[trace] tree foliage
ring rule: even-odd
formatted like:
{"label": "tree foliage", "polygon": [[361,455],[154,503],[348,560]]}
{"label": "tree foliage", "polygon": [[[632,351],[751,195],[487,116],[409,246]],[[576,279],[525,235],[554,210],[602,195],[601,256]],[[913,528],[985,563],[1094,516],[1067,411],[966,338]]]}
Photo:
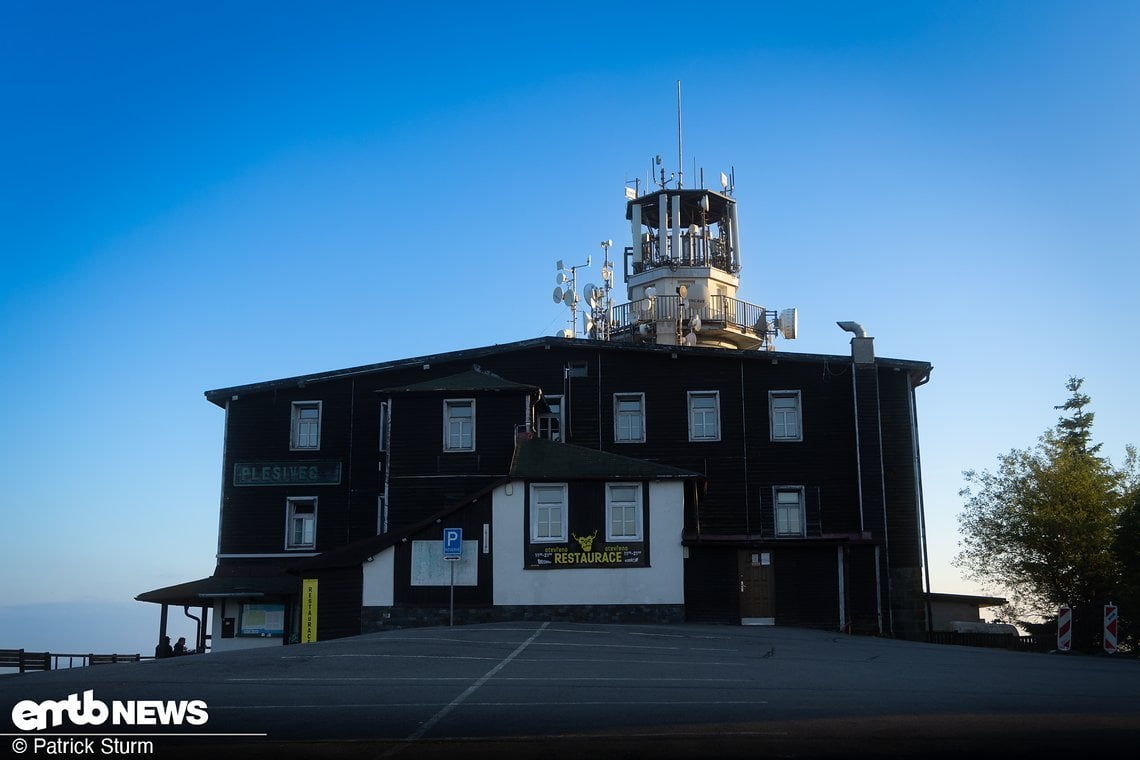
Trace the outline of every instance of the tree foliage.
{"label": "tree foliage", "polygon": [[[965,471],[964,508],[959,515],[960,551],[954,562],[976,580],[1005,589],[1018,608],[1045,617],[1054,616],[1060,604],[1088,611],[1116,598],[1125,590],[1126,574],[1122,571],[1121,551],[1136,551],[1135,530],[1140,527],[1140,506],[1135,506],[1135,450],[1130,447],[1125,468],[1117,468],[1099,454],[1101,445],[1092,443],[1093,414],[1086,410],[1092,400],[1081,391],[1082,379],[1070,378],[1066,386],[1070,393],[1068,400],[1056,408],[1064,412],[1054,428],[1043,433],[1034,449],[1012,451],[999,457],[996,471]],[[1121,521],[1130,515],[1131,528]]]}

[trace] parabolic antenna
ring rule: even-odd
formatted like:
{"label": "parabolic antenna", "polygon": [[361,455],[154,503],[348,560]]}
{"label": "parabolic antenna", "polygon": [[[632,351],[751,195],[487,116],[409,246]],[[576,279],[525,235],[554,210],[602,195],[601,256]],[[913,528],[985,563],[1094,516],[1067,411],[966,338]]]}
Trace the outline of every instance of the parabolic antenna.
{"label": "parabolic antenna", "polygon": [[567,288],[563,294],[562,301],[565,306],[572,307],[577,301],[577,295],[573,289]]}
{"label": "parabolic antenna", "polygon": [[645,297],[651,299],[655,298],[657,293],[655,286],[650,286],[645,289]]}
{"label": "parabolic antenna", "polygon": [[560,285],[566,283],[569,279],[567,275],[560,270],[556,276],[556,283]]}
{"label": "parabolic antenna", "polygon": [[761,336],[765,335],[767,331],[767,313],[765,309],[761,308],[758,318],[754,326],[754,330]]}
{"label": "parabolic antenna", "polygon": [[690,324],[691,330],[695,333],[699,333],[702,327],[702,323],[699,315],[693,317]]}
{"label": "parabolic antenna", "polygon": [[688,287],[685,285],[679,285],[677,289],[678,295],[682,301],[686,300],[688,296]]}
{"label": "parabolic antenna", "polygon": [[700,282],[696,282],[688,288],[688,300],[690,305],[695,309],[702,309],[707,305],[709,293],[707,284]]}
{"label": "parabolic antenna", "polygon": [[695,334],[689,333],[684,338],[686,345],[691,347],[697,345],[697,338]]}
{"label": "parabolic antenna", "polygon": [[796,308],[781,310],[779,319],[781,331],[785,339],[792,340],[797,337],[798,327],[798,312]]}
{"label": "parabolic antenna", "polygon": [[597,306],[598,294],[599,289],[592,283],[588,283],[583,290],[583,297],[592,309]]}
{"label": "parabolic antenna", "polygon": [[557,304],[562,302],[563,296],[563,291],[561,287],[555,287],[553,293],[553,301]]}

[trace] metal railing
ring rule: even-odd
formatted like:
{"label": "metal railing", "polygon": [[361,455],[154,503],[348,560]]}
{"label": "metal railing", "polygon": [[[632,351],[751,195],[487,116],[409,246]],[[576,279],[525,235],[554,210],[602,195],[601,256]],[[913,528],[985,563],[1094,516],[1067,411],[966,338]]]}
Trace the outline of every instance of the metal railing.
{"label": "metal railing", "polygon": [[704,307],[698,310],[685,309],[678,295],[659,295],[652,299],[645,298],[615,306],[612,313],[612,330],[616,333],[633,330],[638,324],[665,321],[677,321],[679,317],[685,324],[693,315],[698,315],[703,323],[710,326],[729,327],[763,336],[767,331],[767,316],[764,308],[738,299],[723,295],[711,295]]}
{"label": "metal railing", "polygon": [[0,649],[0,670],[11,669],[21,673],[32,671],[55,670],[98,665],[131,662],[153,659],[153,656],[143,656],[139,654],[129,654],[65,653],[33,652],[21,649]]}

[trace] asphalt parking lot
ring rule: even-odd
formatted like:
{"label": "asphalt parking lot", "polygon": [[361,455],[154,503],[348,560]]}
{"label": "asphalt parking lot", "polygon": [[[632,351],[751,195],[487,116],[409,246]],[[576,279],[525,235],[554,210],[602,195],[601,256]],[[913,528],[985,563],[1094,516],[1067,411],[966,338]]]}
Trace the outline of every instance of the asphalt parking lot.
{"label": "asphalt parking lot", "polygon": [[[591,625],[537,622],[402,630],[311,644],[0,677],[3,746],[22,755],[196,757],[232,753],[239,757],[448,758],[722,757],[957,756],[1048,757],[1064,751],[1097,757],[1118,748],[1132,753],[1140,740],[1140,662],[1102,657],[1031,654],[896,641],[777,627]],[[28,731],[28,721],[61,717],[58,725]],[[84,698],[109,706],[101,722],[98,707],[82,708]],[[74,694],[73,709],[58,705]]]}

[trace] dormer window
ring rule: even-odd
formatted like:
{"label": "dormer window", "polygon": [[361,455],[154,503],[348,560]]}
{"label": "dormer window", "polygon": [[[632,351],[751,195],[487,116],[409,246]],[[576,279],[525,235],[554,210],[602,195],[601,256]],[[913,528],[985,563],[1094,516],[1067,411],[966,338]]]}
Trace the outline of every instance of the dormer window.
{"label": "dormer window", "polygon": [[444,401],[443,418],[443,451],[448,452],[467,452],[475,450],[475,399],[450,399]]}

